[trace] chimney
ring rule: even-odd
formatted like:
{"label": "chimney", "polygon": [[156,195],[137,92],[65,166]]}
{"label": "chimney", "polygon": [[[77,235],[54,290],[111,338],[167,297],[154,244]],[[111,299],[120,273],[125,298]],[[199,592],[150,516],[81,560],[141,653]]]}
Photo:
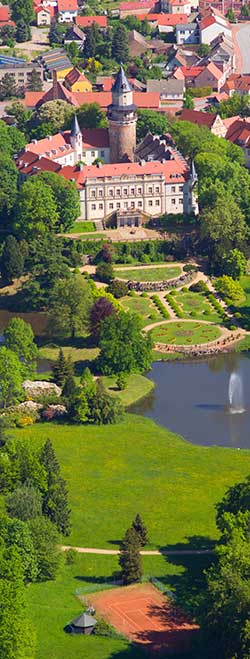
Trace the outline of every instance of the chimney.
{"label": "chimney", "polygon": [[146,162],[143,158],[141,161],[140,159],[140,165],[143,166],[147,163]]}
{"label": "chimney", "polygon": [[32,139],[32,141],[30,141],[34,144],[37,144],[37,139]]}
{"label": "chimney", "polygon": [[100,170],[102,167],[102,162],[98,161],[97,164],[97,166]]}
{"label": "chimney", "polygon": [[53,82],[52,83],[52,100],[56,100],[59,98],[58,87],[57,75],[55,70],[53,70],[52,77]]}

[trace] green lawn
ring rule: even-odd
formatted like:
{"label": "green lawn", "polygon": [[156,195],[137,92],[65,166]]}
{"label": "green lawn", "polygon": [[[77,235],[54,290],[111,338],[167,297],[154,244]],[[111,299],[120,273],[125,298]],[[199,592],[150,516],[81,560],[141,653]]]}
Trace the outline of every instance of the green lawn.
{"label": "green lawn", "polygon": [[118,396],[125,407],[127,407],[136,402],[140,399],[146,396],[154,387],[154,383],[150,380],[139,374],[133,374],[129,376],[126,388],[122,391],[118,390],[116,383],[116,376],[106,376],[102,378],[104,384],[108,389],[110,394],[113,395]]}
{"label": "green lawn", "polygon": [[221,321],[219,314],[215,311],[206,298],[201,293],[191,292],[182,292],[180,291],[175,294],[174,298],[181,309],[187,318],[192,318],[193,313],[198,318],[203,320],[207,320],[211,322],[220,323]]}
{"label": "green lawn", "polygon": [[133,312],[138,314],[142,317],[143,321],[143,326],[147,325],[151,322],[157,322],[164,319],[162,315],[150,297],[143,297],[139,295],[135,295],[134,297],[127,296],[122,299],[122,302],[125,309]]}
{"label": "green lawn", "polygon": [[[67,346],[62,346],[65,357],[67,358],[70,356],[72,361],[75,363],[83,363],[87,361],[92,361],[98,356],[99,349],[94,347],[89,348],[87,347],[78,347],[66,345]],[[46,346],[39,347],[39,359],[47,359],[55,362],[58,357],[59,350],[59,346],[53,345]]]}
{"label": "green lawn", "polygon": [[75,426],[55,424],[37,424],[32,427],[12,430],[13,435],[25,439],[38,449],[47,438],[51,438],[68,484],[73,527],[72,533],[67,543],[80,546],[101,547],[114,547],[113,543],[121,539],[137,512],[141,513],[148,527],[151,547],[184,542],[191,536],[208,536],[213,538],[217,535],[214,520],[214,505],[222,496],[228,487],[245,477],[250,471],[250,455],[248,451],[216,447],[206,448],[195,446],[143,417],[127,414],[123,422],[113,426]]}
{"label": "green lawn", "polygon": [[81,222],[75,221],[72,226],[67,232],[68,233],[80,233],[95,232],[96,228],[94,222],[88,221],[83,221]]}
{"label": "green lawn", "polygon": [[152,268],[144,265],[137,268],[132,268],[127,270],[123,270],[119,268],[117,272],[119,278],[127,280],[131,280],[141,282],[147,282],[168,280],[173,279],[177,277],[181,274],[181,268],[178,266],[164,266],[157,268]]}
{"label": "green lawn", "polygon": [[177,322],[163,324],[154,328],[151,332],[152,337],[155,342],[178,345],[192,345],[206,343],[214,340],[220,337],[221,333],[219,328],[215,326],[191,321],[187,323],[180,321],[175,321]]}
{"label": "green lawn", "polygon": [[[89,637],[71,635],[64,633],[64,627],[83,611],[81,602],[78,598],[99,589],[106,587],[106,582],[118,568],[117,558],[112,556],[100,556],[78,554],[74,566],[63,566],[56,580],[39,584],[30,584],[27,590],[28,611],[37,635],[37,648],[36,659],[91,659],[122,659],[145,659],[145,653],[134,647],[125,641],[109,639],[93,636]],[[144,570],[146,575],[165,580],[166,588],[176,589],[172,582],[177,583],[184,573],[184,566],[167,563],[164,557],[148,557],[143,559]]]}

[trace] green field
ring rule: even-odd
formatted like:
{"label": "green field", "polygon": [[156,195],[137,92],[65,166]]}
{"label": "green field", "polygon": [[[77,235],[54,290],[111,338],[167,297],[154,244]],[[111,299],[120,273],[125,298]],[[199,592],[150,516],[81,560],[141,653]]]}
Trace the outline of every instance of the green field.
{"label": "green field", "polygon": [[206,298],[201,293],[191,292],[192,291],[185,292],[179,291],[175,294],[174,298],[181,309],[187,318],[192,318],[192,315],[200,319],[209,321],[210,322],[220,323],[221,321],[219,314],[215,311]]}
{"label": "green field", "polygon": [[155,268],[148,267],[144,265],[137,268],[133,268],[125,270],[122,270],[120,267],[117,271],[117,274],[121,279],[130,280],[141,282],[148,282],[161,281],[173,279],[177,277],[181,274],[181,268],[178,266],[164,266]]}
{"label": "green field", "polygon": [[221,333],[219,328],[215,326],[191,321],[187,323],[180,321],[163,324],[154,328],[151,333],[154,342],[177,345],[193,345],[205,343],[212,341],[220,337]]}
{"label": "green field", "polygon": [[75,221],[72,226],[67,232],[68,233],[80,233],[95,232],[96,228],[94,222],[88,221],[83,221],[81,222]]}
{"label": "green field", "polygon": [[125,309],[133,312],[139,314],[142,318],[143,322],[143,326],[147,325],[151,322],[158,322],[164,319],[162,315],[150,297],[143,297],[139,295],[135,295],[134,297],[127,296],[122,299],[122,302]]}
{"label": "green field", "polygon": [[102,377],[105,386],[109,391],[110,395],[118,396],[121,401],[125,407],[127,407],[149,394],[154,387],[154,383],[150,380],[139,374],[131,374],[128,379],[128,381],[125,389],[121,391],[117,388],[115,376],[106,376]]}
{"label": "green field", "polygon": [[[36,659],[91,659],[122,659],[145,659],[145,653],[133,647],[125,641],[102,638],[93,636],[89,637],[69,635],[64,632],[64,627],[81,613],[82,607],[79,597],[108,586],[106,582],[118,568],[117,558],[112,556],[100,556],[78,554],[74,566],[64,566],[55,581],[38,584],[30,584],[27,593],[29,614],[37,634],[37,650]],[[164,557],[145,557],[143,561],[145,574],[163,580],[167,588],[175,589],[175,585],[185,572],[184,567],[180,565],[169,564]]]}
{"label": "green field", "polygon": [[73,526],[72,534],[66,543],[81,546],[111,548],[120,540],[137,512],[141,513],[148,527],[151,547],[159,547],[182,542],[188,542],[187,538],[193,536],[215,537],[214,505],[222,496],[228,486],[240,480],[250,472],[250,455],[248,451],[216,447],[206,448],[195,446],[143,417],[127,414],[123,423],[112,426],[74,426],[54,424],[39,424],[20,430],[11,430],[17,437],[24,438],[38,448],[47,438],[51,438],[68,484]]}

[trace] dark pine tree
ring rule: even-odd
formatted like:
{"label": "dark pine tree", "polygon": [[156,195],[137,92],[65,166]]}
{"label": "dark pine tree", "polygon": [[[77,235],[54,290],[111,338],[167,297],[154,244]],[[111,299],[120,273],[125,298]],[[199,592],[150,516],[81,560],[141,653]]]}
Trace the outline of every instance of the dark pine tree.
{"label": "dark pine tree", "polygon": [[138,581],[140,581],[143,573],[142,565],[142,561],[140,553],[140,548],[141,546],[136,532],[133,528],[129,528],[126,532],[121,546],[121,550],[119,558],[119,564],[121,568],[122,572],[122,577],[124,584],[129,584]]}
{"label": "dark pine tree", "polygon": [[136,531],[141,546],[144,547],[148,542],[148,532],[146,527],[143,523],[141,516],[137,514],[134,521],[133,520],[132,528]]}
{"label": "dark pine tree", "polygon": [[69,535],[71,527],[70,522],[70,511],[68,505],[68,494],[65,480],[60,476],[60,466],[56,457],[53,446],[50,440],[47,440],[42,448],[40,460],[44,466],[47,473],[47,480],[48,488],[43,498],[43,514],[49,518],[56,526],[59,532],[65,535]]}
{"label": "dark pine tree", "polygon": [[42,88],[43,84],[40,76],[38,72],[34,69],[31,72],[29,82],[27,86],[27,89],[30,91],[42,91]]}
{"label": "dark pine tree", "polygon": [[15,237],[9,234],[4,244],[3,250],[0,263],[0,267],[2,276],[11,282],[16,278],[20,277],[23,273],[24,265],[24,258],[19,244]]}
{"label": "dark pine tree", "polygon": [[66,359],[63,352],[62,348],[60,348],[58,356],[58,358],[54,364],[52,369],[53,373],[53,376],[55,381],[58,386],[63,387],[68,374],[67,363]]}

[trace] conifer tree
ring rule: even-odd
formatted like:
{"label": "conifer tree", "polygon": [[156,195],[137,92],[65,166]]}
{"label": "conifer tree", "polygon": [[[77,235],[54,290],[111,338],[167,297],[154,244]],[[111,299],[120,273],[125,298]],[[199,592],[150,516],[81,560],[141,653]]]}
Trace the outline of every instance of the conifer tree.
{"label": "conifer tree", "polygon": [[62,348],[60,348],[57,360],[56,361],[53,366],[53,376],[55,381],[58,386],[62,387],[64,386],[67,375],[67,363]]}
{"label": "conifer tree", "polygon": [[119,564],[122,570],[122,578],[124,583],[128,584],[132,583],[136,581],[140,581],[143,573],[142,565],[142,561],[140,553],[140,543],[137,532],[133,528],[129,528],[126,532],[124,538],[122,542],[120,555],[119,560]]}
{"label": "conifer tree", "polygon": [[47,480],[48,488],[43,498],[43,514],[49,518],[56,526],[59,532],[65,535],[69,535],[71,526],[70,525],[70,511],[68,505],[68,496],[66,483],[60,474],[60,467],[54,451],[53,445],[50,440],[47,440],[44,445],[41,454],[41,462],[45,467],[47,474]]}
{"label": "conifer tree", "polygon": [[141,516],[137,514],[134,521],[133,520],[132,528],[136,531],[141,547],[144,547],[148,542],[148,532],[146,527],[143,523]]}

